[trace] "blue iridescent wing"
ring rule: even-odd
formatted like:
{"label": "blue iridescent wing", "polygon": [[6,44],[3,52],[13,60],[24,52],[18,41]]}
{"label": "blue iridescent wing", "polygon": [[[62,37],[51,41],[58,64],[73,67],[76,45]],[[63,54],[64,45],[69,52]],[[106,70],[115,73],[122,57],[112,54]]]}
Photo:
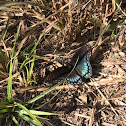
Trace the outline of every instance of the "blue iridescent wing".
{"label": "blue iridescent wing", "polygon": [[89,45],[85,45],[81,47],[74,55],[71,60],[71,65],[74,66],[78,58],[79,58],[77,65],[75,69],[67,79],[66,82],[71,84],[74,85],[79,85],[82,81],[82,79],[83,77],[87,79],[88,78],[91,76],[92,76],[92,68],[90,63],[89,60],[91,48]]}
{"label": "blue iridescent wing", "polygon": [[76,71],[74,70],[66,80],[66,83],[74,85],[78,85],[82,82],[82,78],[78,75]]}
{"label": "blue iridescent wing", "polygon": [[91,65],[89,61],[91,49],[90,45],[85,44],[87,45],[82,46],[74,55],[71,60],[71,64],[74,65],[75,65],[76,62],[79,57],[79,59],[77,65],[75,69],[78,74],[82,77],[86,78],[86,79],[90,77],[91,75],[92,77],[92,69]]}
{"label": "blue iridescent wing", "polygon": [[75,70],[74,69],[72,73],[71,73],[68,78],[66,78],[68,76],[69,72],[70,73],[72,69],[69,65],[69,67],[67,66],[62,66],[64,67],[60,67],[51,72],[48,76],[48,81],[50,81],[54,83],[57,83],[64,79],[65,77],[66,79],[66,83],[73,85],[79,85],[82,81],[81,77],[79,76]]}
{"label": "blue iridescent wing", "polygon": [[80,76],[86,78],[86,79],[90,77],[91,75],[92,77],[92,69],[91,65],[89,61],[89,56],[87,56],[91,54],[90,53],[89,51],[86,56],[85,54],[85,56],[78,64],[76,68],[76,70]]}
{"label": "blue iridescent wing", "polygon": [[[77,60],[78,60],[78,64],[82,61],[80,60],[84,60],[82,59],[86,57],[86,60],[89,60],[91,49],[90,45],[87,44],[83,46],[79,49],[77,51],[73,56],[71,59],[70,65],[71,64],[73,66],[74,66]],[[79,58],[79,61],[78,59]]]}

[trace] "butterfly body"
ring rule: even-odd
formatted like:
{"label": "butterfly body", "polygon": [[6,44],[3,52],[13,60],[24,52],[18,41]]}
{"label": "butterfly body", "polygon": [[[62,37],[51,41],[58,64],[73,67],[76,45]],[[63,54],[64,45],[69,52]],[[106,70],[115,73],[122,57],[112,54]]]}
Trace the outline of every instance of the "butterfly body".
{"label": "butterfly body", "polygon": [[[89,60],[91,48],[89,45],[85,45],[81,47],[73,56],[71,60],[69,68],[68,66],[66,66],[60,67],[55,70],[49,74],[49,78],[51,78],[50,80],[61,78],[66,78],[67,76],[66,83],[68,83],[74,85],[80,85],[78,84],[82,83],[83,78],[87,79],[88,78],[91,76],[92,76],[92,70]],[[68,76],[68,75],[71,71],[73,72]],[[76,66],[74,67],[76,68],[72,71],[73,67]],[[56,78],[57,77],[59,78]]]}

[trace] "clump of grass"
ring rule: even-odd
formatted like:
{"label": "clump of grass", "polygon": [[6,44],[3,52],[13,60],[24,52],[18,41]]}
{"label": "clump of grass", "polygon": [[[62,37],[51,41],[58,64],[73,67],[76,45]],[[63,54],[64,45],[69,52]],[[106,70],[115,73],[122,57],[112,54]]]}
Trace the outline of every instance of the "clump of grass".
{"label": "clump of grass", "polygon": [[[18,55],[19,51],[19,49],[15,55],[15,48],[16,44],[19,34],[21,26],[19,22],[19,28],[18,26],[17,32],[14,43],[10,56],[9,76],[8,80],[7,93],[6,101],[0,103],[1,123],[1,125],[4,119],[6,119],[7,120],[11,118],[15,123],[16,125],[20,125],[17,119],[16,120],[17,116],[18,116],[25,120],[26,121],[30,124],[37,125],[35,126],[40,126],[42,125],[40,121],[36,118],[43,118],[38,116],[43,115],[58,115],[56,114],[47,112],[39,111],[32,109],[30,109],[30,110],[26,108],[28,105],[34,102],[50,92],[55,89],[55,87],[59,85],[59,84],[46,91],[45,92],[30,100],[25,103],[21,104],[15,101],[13,97],[13,92],[12,87],[13,79],[15,78],[12,78],[13,72],[13,68],[15,64],[15,60]],[[35,61],[36,47],[40,41],[43,35],[44,34],[41,34],[37,42],[35,42],[35,44],[29,54],[23,62],[19,68],[19,71],[23,71],[23,66],[25,66],[26,70],[26,75],[27,81],[26,79],[27,84],[28,84],[35,81],[31,81],[31,77],[33,70],[34,63]],[[21,45],[20,48],[21,50]],[[3,122],[6,123],[8,122]],[[28,63],[28,67],[27,65]]]}

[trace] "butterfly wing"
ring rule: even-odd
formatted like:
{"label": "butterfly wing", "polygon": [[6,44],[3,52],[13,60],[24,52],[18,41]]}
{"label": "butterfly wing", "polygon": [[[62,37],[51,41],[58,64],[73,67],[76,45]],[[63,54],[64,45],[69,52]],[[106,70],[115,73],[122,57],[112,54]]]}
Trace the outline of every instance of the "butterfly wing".
{"label": "butterfly wing", "polygon": [[[64,67],[60,67],[51,72],[48,76],[48,81],[54,81],[52,82],[56,83],[62,80],[67,77],[70,72],[71,72],[72,68],[71,69],[69,65],[69,67],[67,66],[62,66]],[[73,85],[79,85],[82,81],[81,77],[79,76],[75,70],[72,71],[72,72],[66,80],[66,83]]]}
{"label": "butterfly wing", "polygon": [[91,76],[92,76],[92,69],[91,65],[89,61],[90,52],[88,52],[83,58],[77,65],[77,66],[66,80],[67,83],[74,85],[80,85],[78,84],[82,83],[82,79],[83,77],[87,79],[88,78]]}
{"label": "butterfly wing", "polygon": [[64,67],[59,67],[53,71],[49,73],[48,78],[49,81],[51,81],[64,77],[64,75],[68,74],[69,72],[70,74],[71,68],[67,66],[62,66]]}
{"label": "butterfly wing", "polygon": [[87,54],[78,64],[76,68],[76,70],[80,76],[86,78],[86,79],[90,77],[91,75],[92,77],[92,69],[91,65],[89,61],[89,57],[88,59]]}
{"label": "butterfly wing", "polygon": [[88,61],[90,56],[91,46],[87,44],[83,46],[79,49],[77,51],[73,56],[71,59],[70,65],[71,64],[73,66],[74,66],[79,56],[78,64],[77,62],[78,65],[81,61],[81,59],[82,61],[85,56]]}
{"label": "butterfly wing", "polygon": [[92,68],[90,63],[89,60],[91,48],[89,44],[88,46],[87,44],[83,46],[74,54],[74,55],[71,60],[71,64],[74,65],[75,65],[76,62],[79,57],[79,59],[77,65],[75,69],[78,74],[82,77],[86,78],[86,79],[90,77],[91,75],[92,77]]}
{"label": "butterfly wing", "polygon": [[73,71],[66,80],[66,83],[74,85],[79,85],[82,81],[81,77],[79,76],[75,70],[73,70]]}

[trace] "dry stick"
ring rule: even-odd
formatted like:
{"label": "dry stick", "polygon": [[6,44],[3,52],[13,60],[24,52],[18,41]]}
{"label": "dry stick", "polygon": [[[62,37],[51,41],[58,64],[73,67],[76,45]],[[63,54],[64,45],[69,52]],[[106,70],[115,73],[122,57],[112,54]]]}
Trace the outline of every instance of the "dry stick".
{"label": "dry stick", "polygon": [[[20,88],[14,90],[17,91],[20,93],[24,92],[25,91],[31,92],[40,91],[45,91],[49,89],[50,87],[49,88],[45,88],[35,87],[31,86],[33,87]],[[65,89],[69,89],[70,88],[75,89],[80,86],[76,86],[76,87],[72,85],[68,85],[70,86],[66,85],[67,86],[62,85],[63,86],[59,86],[55,88],[56,90]]]}
{"label": "dry stick", "polygon": [[8,58],[9,56],[5,43],[3,39],[1,39],[3,44],[5,53]]}
{"label": "dry stick", "polygon": [[33,27],[26,35],[22,41],[21,40],[20,44],[18,48],[18,51],[17,51],[15,56],[14,57],[18,56],[19,53],[24,44],[29,36],[35,31],[36,27]]}
{"label": "dry stick", "polygon": [[[13,76],[12,74],[12,78],[16,77],[21,73],[19,72],[15,73]],[[8,81],[9,77],[1,81],[0,82],[1,83],[5,82],[3,81]],[[6,85],[7,84],[3,84],[2,86]]]}
{"label": "dry stick", "polygon": [[100,87],[98,86],[109,85],[110,82],[110,84],[113,83],[113,81],[117,82],[119,82],[117,83],[122,82],[126,83],[126,79],[124,78],[125,79],[115,78],[111,78],[109,79],[103,79],[99,81],[91,82],[88,83],[88,85],[93,86],[95,83],[95,86]]}
{"label": "dry stick", "polygon": [[85,86],[93,93],[96,98],[98,98],[98,97],[88,85],[88,84],[85,83]]}
{"label": "dry stick", "polygon": [[[113,112],[118,116],[117,112],[115,111],[113,107],[107,99],[99,89],[95,83],[94,84],[95,87],[99,93],[103,98],[104,100],[105,98],[105,100],[110,106]],[[90,79],[93,83],[95,80],[91,78]]]}
{"label": "dry stick", "polygon": [[[113,98],[106,99],[109,101],[112,100],[117,100],[121,99],[126,98],[126,94],[123,95],[119,97]],[[105,101],[105,99],[103,100],[98,100],[101,101]],[[125,105],[126,105],[126,104],[125,103]]]}
{"label": "dry stick", "polygon": [[[85,85],[89,87],[88,88],[90,87],[87,85],[93,86],[94,86],[94,85],[98,87],[107,84],[105,83],[110,83],[114,81],[119,82],[126,82],[126,80],[124,79],[116,78],[116,80],[110,79],[103,79],[100,81],[90,82],[87,84]],[[15,89],[15,91],[22,92],[26,91],[30,92],[39,91],[45,91],[49,89],[50,88],[46,88],[42,87],[44,88],[40,87],[32,87],[34,86],[30,87],[24,88]],[[55,89],[57,90],[64,89],[68,89],[68,85],[64,86],[66,85],[62,86],[59,86]],[[80,87],[78,86],[69,85],[69,89],[70,88],[74,89]]]}
{"label": "dry stick", "polygon": [[77,126],[75,125],[74,125],[63,120],[62,121],[62,122],[70,126]]}

